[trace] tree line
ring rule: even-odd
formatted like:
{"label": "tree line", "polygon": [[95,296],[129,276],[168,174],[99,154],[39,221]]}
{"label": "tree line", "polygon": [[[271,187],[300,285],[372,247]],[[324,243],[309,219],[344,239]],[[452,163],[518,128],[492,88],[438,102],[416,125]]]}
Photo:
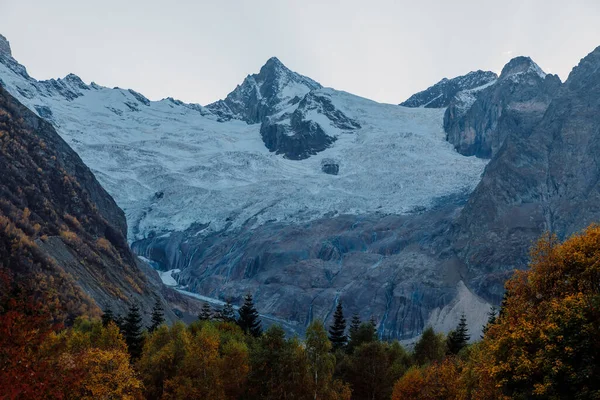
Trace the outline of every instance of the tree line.
{"label": "tree line", "polygon": [[600,395],[600,227],[594,226],[562,243],[552,236],[544,236],[533,249],[530,269],[516,273],[506,284],[506,295],[498,312],[492,310],[482,338],[472,342],[464,314],[454,330],[445,335],[426,328],[410,352],[397,341],[380,341],[374,320],[364,321],[354,314],[347,323],[342,302],[338,302],[331,325],[327,327],[320,321],[310,322],[303,339],[288,337],[280,326],[273,325],[264,330],[250,294],[238,311],[228,301],[219,311],[204,305],[196,321],[186,326],[180,322],[167,326],[158,301],[152,313],[149,327],[143,327],[139,309],[134,305],[122,319],[107,310],[101,320],[80,318],[69,328],[53,324],[50,311],[54,305],[37,300],[21,282],[15,283],[6,272],[0,274],[0,399],[52,398],[61,399],[114,399],[311,399],[315,400],[384,399],[563,399],[597,399]]}

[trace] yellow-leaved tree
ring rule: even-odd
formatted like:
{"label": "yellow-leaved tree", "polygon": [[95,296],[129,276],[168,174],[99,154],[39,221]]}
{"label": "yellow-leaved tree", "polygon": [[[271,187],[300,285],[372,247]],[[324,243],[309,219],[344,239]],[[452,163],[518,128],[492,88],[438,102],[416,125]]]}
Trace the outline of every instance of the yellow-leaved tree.
{"label": "yellow-leaved tree", "polygon": [[497,322],[489,328],[483,345],[489,368],[485,374],[490,375],[504,395],[514,398],[532,398],[547,399],[562,398],[595,399],[600,396],[600,226],[593,224],[581,234],[575,235],[560,244],[555,236],[545,234],[532,251],[530,270],[517,272],[507,283],[506,288],[508,295]]}

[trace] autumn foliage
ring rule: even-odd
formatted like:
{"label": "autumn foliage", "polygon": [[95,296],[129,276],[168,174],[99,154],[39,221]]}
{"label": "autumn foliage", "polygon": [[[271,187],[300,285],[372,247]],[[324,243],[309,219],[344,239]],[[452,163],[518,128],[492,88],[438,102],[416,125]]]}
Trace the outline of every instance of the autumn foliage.
{"label": "autumn foliage", "polygon": [[316,321],[309,325],[305,339],[288,338],[281,327],[272,326],[257,337],[242,330],[236,323],[208,319],[189,324],[160,325],[150,333],[144,333],[144,346],[140,358],[131,358],[120,328],[108,318],[105,326],[97,319],[78,318],[67,330],[60,324],[55,309],[60,303],[46,300],[34,286],[14,282],[10,272],[0,271],[0,399],[173,399],[256,400],[260,399],[337,400],[363,399],[470,400],[543,399],[600,399],[600,227],[593,226],[561,243],[553,236],[545,235],[533,249],[530,269],[516,273],[506,284],[507,295],[497,318],[491,318],[483,340],[454,352],[449,351],[447,338],[427,328],[410,354],[397,342],[386,343],[378,340],[374,324],[356,322],[350,336],[351,346],[334,349],[322,322]]}
{"label": "autumn foliage", "polygon": [[497,324],[490,328],[486,340],[486,347],[490,360],[490,373],[505,395],[519,397],[554,398],[600,398],[600,299],[600,226],[592,225],[580,235],[576,235],[561,244],[551,235],[544,236],[533,249],[530,269],[516,274],[505,286],[509,295]]}

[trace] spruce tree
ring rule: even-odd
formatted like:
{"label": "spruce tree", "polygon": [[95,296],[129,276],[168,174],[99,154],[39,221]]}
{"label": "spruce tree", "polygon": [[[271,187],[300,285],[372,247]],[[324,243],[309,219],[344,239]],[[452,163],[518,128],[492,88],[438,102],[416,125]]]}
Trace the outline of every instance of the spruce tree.
{"label": "spruce tree", "polygon": [[361,324],[360,316],[356,313],[354,313],[351,320],[350,329],[349,327],[350,338],[352,338],[358,331]]}
{"label": "spruce tree", "polygon": [[229,297],[221,310],[220,309],[219,315],[219,319],[220,319],[225,322],[235,322],[236,320],[233,306]]}
{"label": "spruce tree", "polygon": [[134,359],[139,358],[141,354],[143,345],[142,326],[142,321],[139,306],[135,303],[130,306],[129,311],[123,322],[122,332],[128,347],[130,355]]}
{"label": "spruce tree", "polygon": [[198,319],[203,321],[207,321],[212,319],[212,309],[209,303],[205,302],[202,307],[200,312],[198,316]]}
{"label": "spruce tree", "polygon": [[253,299],[252,295],[248,293],[244,298],[244,303],[238,311],[239,315],[238,324],[242,329],[245,333],[250,334],[255,337],[259,337],[262,332],[261,321],[258,313],[253,303]]}
{"label": "spruce tree", "polygon": [[334,319],[332,324],[329,329],[329,339],[332,343],[332,350],[335,351],[339,349],[343,349],[347,344],[348,339],[345,333],[346,327],[346,321],[343,314],[343,308],[342,303],[343,302],[339,301],[336,308],[334,315]]}
{"label": "spruce tree", "polygon": [[471,336],[468,334],[468,330],[465,313],[463,313],[457,326],[455,330],[451,331],[448,335],[447,340],[447,344],[448,352],[452,354],[458,354],[462,348],[466,346]]}
{"label": "spruce tree", "polygon": [[368,322],[360,324],[358,328],[352,333],[349,341],[347,347],[347,352],[352,353],[355,349],[364,344],[367,343],[378,341],[377,333],[372,323]]}
{"label": "spruce tree", "polygon": [[159,300],[157,299],[153,308],[151,320],[151,325],[148,330],[149,332],[153,332],[165,322],[164,314],[162,306]]}
{"label": "spruce tree", "polygon": [[108,307],[101,317],[102,321],[102,324],[105,328],[111,322],[115,322],[116,324],[116,319],[114,314],[111,308],[109,307]]}

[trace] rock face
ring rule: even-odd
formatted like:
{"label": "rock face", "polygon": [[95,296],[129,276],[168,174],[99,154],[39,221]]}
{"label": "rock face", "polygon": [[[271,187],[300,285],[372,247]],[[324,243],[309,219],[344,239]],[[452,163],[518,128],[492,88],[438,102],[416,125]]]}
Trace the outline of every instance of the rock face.
{"label": "rock face", "polygon": [[[124,313],[132,301],[137,302],[148,314],[157,298],[162,299],[160,289],[141,270],[126,241],[126,223],[124,215],[112,198],[100,185],[78,156],[59,136],[51,125],[20,104],[0,86],[0,231],[0,265],[11,270],[19,280],[32,278],[62,305],[67,318],[72,318],[83,313],[94,316],[110,306],[116,313]],[[163,301],[167,317],[172,321],[175,317]],[[15,250],[15,239],[20,245],[20,251]]]}
{"label": "rock face", "polygon": [[492,83],[497,79],[497,75],[493,72],[480,70],[470,72],[465,75],[450,79],[444,78],[439,82],[425,90],[413,95],[408,99],[399,105],[409,107],[444,108],[448,106],[455,96],[461,91],[473,89]]}
{"label": "rock face", "polygon": [[509,133],[524,134],[533,128],[540,120],[561,84],[557,75],[546,75],[529,57],[518,57],[513,59],[504,67],[500,76],[495,83],[480,90],[469,90],[458,93],[450,102],[444,118],[444,127],[449,142],[453,144],[458,152],[467,156],[474,155],[481,158],[491,158],[499,149]]}
{"label": "rock face", "polygon": [[203,238],[188,232],[134,242],[132,246],[137,253],[157,261],[166,269],[180,269],[178,280],[183,289],[217,299],[232,298],[234,303],[241,303],[243,295],[248,292],[253,293],[258,310],[274,319],[285,321],[299,334],[315,318],[330,322],[337,300],[342,300],[348,316],[357,311],[364,321],[374,316],[378,324],[378,332],[383,337],[409,339],[421,333],[425,326],[431,325],[440,330],[447,331],[453,328],[461,312],[467,312],[471,329],[475,333],[485,321],[489,305],[468,290],[462,282],[462,264],[451,253],[440,251],[446,245],[444,238],[461,202],[451,201],[437,209],[423,214],[400,216],[369,215],[326,218],[301,225],[274,223],[266,224],[254,229],[247,227],[234,234],[225,231]]}
{"label": "rock face", "polygon": [[[307,158],[328,148],[335,142],[339,133],[362,128],[360,124],[347,116],[340,110],[335,107],[329,94],[322,91],[313,91],[306,95],[292,112],[285,112],[272,117],[267,117],[261,127],[261,134],[266,147],[277,154],[283,154],[286,158],[298,160]],[[314,120],[318,115],[320,123]],[[327,128],[334,128],[335,132]]]}
{"label": "rock face", "polygon": [[0,34],[0,54],[4,54],[8,56],[12,56],[9,42],[4,36]]}
{"label": "rock face", "polygon": [[[558,91],[540,121],[529,130],[511,130],[505,133],[506,140],[487,167],[481,182],[471,197],[457,223],[457,234],[454,246],[459,257],[464,260],[470,277],[470,286],[486,298],[498,301],[501,295],[503,279],[513,268],[522,268],[526,265],[529,245],[545,231],[556,233],[561,240],[594,222],[600,221],[600,168],[597,162],[600,146],[600,46],[581,61]],[[547,84],[547,77],[540,84]]]}

